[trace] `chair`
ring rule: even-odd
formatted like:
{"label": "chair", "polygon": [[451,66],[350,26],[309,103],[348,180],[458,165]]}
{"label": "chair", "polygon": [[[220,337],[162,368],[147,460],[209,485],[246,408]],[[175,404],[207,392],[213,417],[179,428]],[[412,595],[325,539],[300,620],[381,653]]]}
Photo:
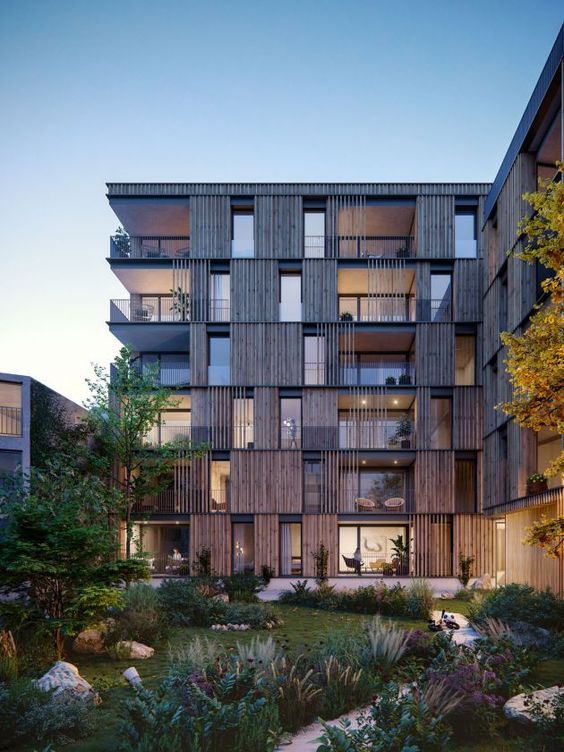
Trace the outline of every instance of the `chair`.
{"label": "chair", "polygon": [[402,507],[405,503],[405,499],[398,497],[393,497],[384,501],[384,506],[388,509],[398,509]]}
{"label": "chair", "polygon": [[346,566],[351,569],[354,569],[356,574],[361,575],[361,569],[364,564],[362,561],[357,561],[356,559],[348,557],[342,555]]}
{"label": "chair", "polygon": [[367,511],[375,509],[376,505],[374,501],[370,499],[362,497],[354,498],[354,503],[355,503],[359,511],[364,510],[362,511]]}

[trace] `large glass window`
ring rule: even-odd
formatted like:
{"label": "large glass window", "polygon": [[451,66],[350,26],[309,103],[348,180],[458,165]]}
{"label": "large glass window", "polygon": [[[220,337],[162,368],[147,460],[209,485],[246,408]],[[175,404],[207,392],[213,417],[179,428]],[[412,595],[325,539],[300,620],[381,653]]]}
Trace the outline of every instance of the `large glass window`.
{"label": "large glass window", "polygon": [[208,382],[209,385],[226,385],[230,383],[230,338],[223,336],[211,335],[209,338],[209,349]]}
{"label": "large glass window", "polygon": [[325,257],[325,211],[304,211],[304,257]]}
{"label": "large glass window", "polygon": [[366,511],[373,511],[377,509],[387,510],[386,501],[393,498],[398,499],[400,498],[404,500],[404,507],[399,510],[405,512],[405,474],[403,471],[372,469],[361,469],[359,476],[359,497],[362,499],[367,499],[373,502],[374,506]]}
{"label": "large glass window", "polygon": [[223,273],[212,273],[210,277],[210,321],[217,322],[228,322],[230,318],[230,274],[221,272]]}
{"label": "large glass window", "polygon": [[476,464],[475,460],[469,459],[455,459],[455,511],[458,513],[475,513],[477,510],[477,493],[476,470]]}
{"label": "large glass window", "polygon": [[322,484],[321,465],[320,461],[304,461],[304,513],[317,513],[321,512],[321,502]]}
{"label": "large glass window", "polygon": [[281,449],[297,449],[301,447],[301,431],[302,427],[301,406],[301,398],[280,398],[280,405],[281,439]]}
{"label": "large glass window", "polygon": [[297,522],[293,523],[280,523],[280,572],[282,576],[291,575],[296,576],[302,574],[302,536],[301,523]]}
{"label": "large glass window", "polygon": [[431,273],[431,321],[451,321],[452,276],[450,273]]}
{"label": "large glass window", "polygon": [[430,449],[447,449],[451,448],[451,398],[436,398],[432,397],[430,401]]}
{"label": "large glass window", "polygon": [[472,335],[456,335],[455,340],[455,384],[459,386],[466,385],[475,385],[475,379],[476,363],[475,352],[476,338]]}
{"label": "large glass window", "polygon": [[232,209],[232,256],[235,258],[248,258],[254,256],[254,213],[252,208]]}
{"label": "large glass window", "polygon": [[280,321],[301,321],[302,317],[302,301],[301,278],[301,274],[280,274]]}
{"label": "large glass window", "polygon": [[359,549],[362,563],[362,570],[367,572],[389,574],[409,574],[409,564],[408,555],[402,552],[397,544],[401,544],[402,548],[408,546],[408,539],[407,528],[402,525],[341,525],[339,529],[339,571],[353,573],[353,569],[346,564],[345,559],[353,560],[356,549]]}
{"label": "large glass window", "polygon": [[183,396],[174,398],[175,406],[171,409],[162,411],[159,415],[159,421],[147,434],[145,438],[150,445],[157,446],[170,443],[180,443],[188,441],[191,437],[191,397],[184,394]]}
{"label": "large glass window", "polygon": [[[564,442],[564,437],[551,431],[544,426],[537,434],[537,472],[542,473],[546,470],[550,463],[554,461],[560,454],[563,448]],[[563,482],[563,477],[560,473],[548,479],[548,486],[551,488],[560,486]]]}
{"label": "large glass window", "polygon": [[133,539],[139,552],[144,552],[148,554],[148,563],[152,574],[159,575],[188,575],[190,571],[189,544],[189,525],[169,525],[146,523],[134,524]]}
{"label": "large glass window", "polygon": [[251,522],[233,523],[233,573],[239,573],[254,570],[254,524]]}
{"label": "large glass window", "polygon": [[254,401],[252,397],[250,398],[235,398],[233,402],[233,447],[241,449],[254,448]]}
{"label": "large glass window", "polygon": [[0,434],[5,435],[21,435],[22,428],[21,421],[22,387],[21,383],[0,381]]}
{"label": "large glass window", "polygon": [[312,335],[304,335],[304,383],[308,385],[321,385],[325,384],[325,337]]}
{"label": "large glass window", "polygon": [[212,460],[211,465],[210,481],[211,491],[211,501],[210,508],[211,512],[227,512],[229,509],[230,485],[230,464],[229,460]]}
{"label": "large glass window", "polygon": [[455,215],[455,256],[458,258],[475,258],[477,255],[477,220],[475,208],[469,207],[467,208],[456,208]]}

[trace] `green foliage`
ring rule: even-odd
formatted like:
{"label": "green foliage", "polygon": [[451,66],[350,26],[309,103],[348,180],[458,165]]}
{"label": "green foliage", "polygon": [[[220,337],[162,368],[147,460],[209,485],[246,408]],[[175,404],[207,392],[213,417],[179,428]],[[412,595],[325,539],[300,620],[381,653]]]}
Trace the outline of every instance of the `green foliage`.
{"label": "green foliage", "polygon": [[49,464],[44,470],[33,470],[27,483],[11,489],[7,500],[8,524],[0,531],[0,584],[19,594],[19,600],[0,602],[0,626],[11,629],[17,639],[27,629],[54,640],[57,656],[62,657],[65,636],[71,636],[102,618],[109,609],[121,605],[121,593],[118,588],[123,582],[121,569],[116,563],[118,544],[116,532],[108,527],[108,511],[112,502],[112,492],[97,478],[83,475],[76,469],[58,462]]}
{"label": "green foliage", "polygon": [[113,623],[106,636],[106,644],[110,649],[117,643],[123,641],[138,641],[144,644],[152,645],[166,638],[168,631],[168,622],[161,608],[161,604],[156,590],[149,585],[142,583],[137,583],[124,591],[124,598],[123,609],[114,614]]}
{"label": "green foliage", "polygon": [[264,584],[262,578],[250,572],[240,572],[222,578],[223,587],[225,591],[229,596],[230,600],[239,600],[247,602],[256,602],[258,592],[263,589]]}
{"label": "green foliage", "polygon": [[532,586],[513,583],[485,593],[479,602],[471,605],[470,610],[470,617],[473,622],[482,623],[489,616],[506,622],[521,621],[549,629],[561,628],[564,623],[564,601],[556,596],[550,589],[536,590]]}
{"label": "green foliage", "polygon": [[318,586],[327,581],[328,577],[328,562],[329,552],[323,542],[321,542],[318,548],[311,554],[314,560],[315,574],[316,582]]}
{"label": "green foliage", "polygon": [[17,746],[28,749],[33,745],[50,743],[65,744],[77,739],[91,735],[94,729],[94,709],[91,703],[87,703],[82,700],[60,700],[52,701],[50,694],[37,689],[28,679],[18,679],[8,685],[0,683],[0,749],[12,749]]}
{"label": "green foliage", "polygon": [[266,628],[268,624],[276,625],[280,622],[275,611],[267,605],[260,603],[238,603],[236,602],[227,604],[226,610],[219,623],[225,624],[229,623],[234,624],[248,624],[254,629],[261,629]]}
{"label": "green foliage", "polygon": [[59,454],[70,455],[76,453],[76,446],[84,441],[87,435],[87,428],[83,421],[75,422],[65,407],[62,398],[50,389],[39,382],[32,380],[31,385],[30,416],[30,442],[31,452],[30,463],[33,467],[43,468]]}
{"label": "green foliage", "polygon": [[472,567],[475,561],[475,557],[471,556],[464,556],[461,550],[458,557],[459,571],[458,578],[465,589],[472,575]]}
{"label": "green foliage", "polygon": [[263,564],[261,567],[261,577],[266,588],[274,576],[275,572],[273,568],[269,565]]}
{"label": "green foliage", "polygon": [[564,747],[564,694],[560,693],[547,703],[536,701],[531,697],[524,700],[533,722],[528,730],[527,737],[520,746],[523,751],[538,750],[538,752],[560,752]]}
{"label": "green foliage", "polygon": [[202,577],[207,577],[212,574],[211,561],[211,550],[207,547],[203,547],[198,551],[196,553],[196,559],[194,563],[194,575]]}
{"label": "green foliage", "polygon": [[171,624],[185,626],[209,626],[222,620],[226,612],[226,603],[206,597],[199,592],[194,581],[186,579],[174,579],[170,578],[163,581],[157,591],[161,607]]}

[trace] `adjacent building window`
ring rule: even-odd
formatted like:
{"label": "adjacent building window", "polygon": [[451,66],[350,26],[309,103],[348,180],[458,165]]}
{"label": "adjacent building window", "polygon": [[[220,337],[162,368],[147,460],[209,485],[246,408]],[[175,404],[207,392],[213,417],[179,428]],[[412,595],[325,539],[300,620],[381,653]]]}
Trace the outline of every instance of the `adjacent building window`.
{"label": "adjacent building window", "polygon": [[409,574],[409,560],[408,555],[398,556],[398,549],[395,544],[400,538],[403,547],[408,545],[408,535],[406,526],[378,525],[340,525],[339,530],[339,572],[353,572],[352,568],[347,566],[343,556],[350,560],[353,559],[355,551],[359,548],[362,565],[362,570],[370,573],[399,574]]}
{"label": "adjacent building window", "polygon": [[452,292],[452,275],[449,273],[431,273],[431,321],[451,321]]}
{"label": "adjacent building window", "polygon": [[254,211],[252,207],[247,207],[243,208],[232,208],[232,258],[252,258],[254,255]]}
{"label": "adjacent building window", "polygon": [[297,449],[301,448],[302,428],[301,403],[301,398],[280,398],[280,405],[281,439],[281,449]]}
{"label": "adjacent building window", "polygon": [[0,435],[5,435],[20,436],[22,432],[22,420],[21,416],[22,396],[22,384],[13,382],[0,381]]}
{"label": "adjacent building window", "polygon": [[452,432],[451,419],[451,398],[432,397],[430,401],[430,449],[447,449],[451,448],[451,436]]}
{"label": "adjacent building window", "polygon": [[280,321],[301,321],[302,317],[302,301],[301,274],[280,274]]}
{"label": "adjacent building window", "polygon": [[229,512],[230,490],[230,464],[229,460],[212,460],[210,471],[210,488],[211,486],[210,509],[211,512]]}
{"label": "adjacent building window", "polygon": [[476,373],[476,339],[474,335],[456,335],[455,340],[455,385],[459,386],[470,385],[475,385]]}
{"label": "adjacent building window", "polygon": [[230,383],[230,340],[228,336],[210,335],[209,340],[208,355],[209,359],[208,364],[208,385],[226,385]]}
{"label": "adjacent building window", "polygon": [[457,207],[455,211],[455,256],[458,258],[476,258],[477,254],[477,219],[475,207]]}
{"label": "adjacent building window", "polygon": [[252,397],[249,398],[235,398],[233,402],[233,447],[240,449],[250,449],[254,448],[254,401]]}
{"label": "adjacent building window", "polygon": [[322,259],[325,255],[325,211],[304,211],[304,256],[311,258],[317,257]]}
{"label": "adjacent building window", "polygon": [[304,335],[304,383],[307,385],[325,385],[325,336]]}
{"label": "adjacent building window", "polygon": [[250,522],[234,523],[232,527],[233,531],[233,573],[250,572],[254,571],[254,525],[251,521]]}
{"label": "adjacent building window", "polygon": [[304,461],[304,513],[317,513],[321,512],[322,479],[321,470],[321,461]]}
{"label": "adjacent building window", "polygon": [[455,513],[475,513],[477,510],[477,491],[476,464],[475,460],[469,459],[455,459]]}
{"label": "adjacent building window", "polygon": [[300,522],[293,522],[291,523],[280,523],[280,572],[282,576],[294,576],[301,575],[302,571],[302,527]]}
{"label": "adjacent building window", "polygon": [[220,273],[212,273],[210,277],[210,321],[215,322],[228,322],[230,318],[230,275],[226,272]]}
{"label": "adjacent building window", "polygon": [[0,450],[0,490],[6,485],[17,472],[21,473],[22,469],[22,451]]}

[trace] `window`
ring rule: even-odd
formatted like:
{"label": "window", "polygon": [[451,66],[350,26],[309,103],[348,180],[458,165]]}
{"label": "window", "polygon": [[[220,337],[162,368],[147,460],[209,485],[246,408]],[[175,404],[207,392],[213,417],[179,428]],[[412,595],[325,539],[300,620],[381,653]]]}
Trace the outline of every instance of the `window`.
{"label": "window", "polygon": [[477,510],[477,493],[476,470],[476,464],[475,460],[469,459],[455,459],[455,513],[475,513]]}
{"label": "window", "polygon": [[475,385],[475,374],[476,366],[475,349],[476,341],[474,335],[456,335],[455,340],[455,384],[459,386],[468,385]]}
{"label": "window", "polygon": [[22,451],[0,450],[0,490],[2,489],[7,480],[17,472],[21,472],[22,460]]}
{"label": "window", "polygon": [[234,208],[232,211],[232,258],[252,258],[254,255],[254,210],[250,207],[244,208]]}
{"label": "window", "polygon": [[319,513],[321,510],[321,495],[322,491],[321,472],[321,465],[320,461],[304,461],[304,513]]}
{"label": "window", "polygon": [[281,437],[281,449],[297,449],[301,447],[301,398],[280,398],[280,405]]}
{"label": "window", "polygon": [[250,398],[235,398],[233,402],[233,447],[240,449],[254,448],[254,401],[252,397]]}
{"label": "window", "polygon": [[374,507],[365,511],[386,510],[385,502],[391,498],[400,498],[404,499],[404,506],[399,510],[405,513],[405,473],[402,471],[388,470],[361,469],[359,475],[359,498],[368,499],[374,502]]}
{"label": "window", "polygon": [[339,530],[339,562],[340,572],[352,572],[351,568],[347,567],[343,558],[352,559],[357,548],[359,548],[362,564],[362,570],[370,573],[399,574],[409,574],[409,555],[398,556],[393,540],[398,541],[399,537],[403,546],[407,546],[409,541],[406,527],[401,525],[340,525]]}
{"label": "window", "polygon": [[176,405],[167,410],[164,410],[159,413],[159,419],[156,425],[146,434],[145,438],[150,446],[160,446],[164,444],[185,442],[190,440],[191,436],[191,397],[186,395],[174,398]]}
{"label": "window", "polygon": [[229,273],[212,273],[210,277],[210,321],[215,322],[228,322],[230,318],[230,277]]}
{"label": "window", "polygon": [[507,270],[505,270],[500,276],[499,285],[500,283],[499,306],[499,330],[503,331],[507,330],[508,322],[508,287]]}
{"label": "window", "polygon": [[293,523],[280,523],[280,572],[282,576],[291,575],[301,575],[302,571],[302,536],[301,523],[297,522]]}
{"label": "window", "polygon": [[209,335],[209,342],[208,385],[227,385],[230,381],[230,341],[229,337],[216,335]]}
{"label": "window", "polygon": [[233,523],[233,573],[238,573],[252,571],[254,570],[254,525],[251,521],[241,523]]}
{"label": "window", "polygon": [[476,258],[477,254],[477,220],[475,208],[471,207],[464,208],[460,207],[455,210],[455,256],[458,258]]}
{"label": "window", "polygon": [[318,257],[323,258],[325,255],[325,211],[304,211],[304,257]]}
{"label": "window", "polygon": [[22,387],[21,383],[0,381],[0,434],[5,435],[9,435],[20,436],[22,432],[21,417],[22,393]]}
{"label": "window", "polygon": [[451,290],[452,275],[449,273],[431,273],[431,321],[451,321],[451,299],[452,295]]}
{"label": "window", "polygon": [[280,321],[301,321],[302,317],[302,305],[301,274],[280,274]]}
{"label": "window", "polygon": [[152,574],[181,575],[189,574],[190,568],[189,545],[189,525],[169,525],[146,523],[141,523],[133,525],[133,539],[139,551],[148,554],[147,561]]}
{"label": "window", "polygon": [[211,460],[210,477],[211,497],[210,512],[229,512],[230,482],[230,464],[229,460]]}
{"label": "window", "polygon": [[320,336],[304,335],[304,383],[307,385],[321,385],[325,384],[325,336]]}
{"label": "window", "polygon": [[432,397],[430,401],[430,449],[447,449],[451,448],[451,398],[437,398]]}
{"label": "window", "polygon": [[142,354],[141,359],[141,367],[144,373],[147,377],[151,373],[156,374],[156,382],[162,386],[173,387],[189,386],[190,382],[190,368],[187,354],[166,354]]}

